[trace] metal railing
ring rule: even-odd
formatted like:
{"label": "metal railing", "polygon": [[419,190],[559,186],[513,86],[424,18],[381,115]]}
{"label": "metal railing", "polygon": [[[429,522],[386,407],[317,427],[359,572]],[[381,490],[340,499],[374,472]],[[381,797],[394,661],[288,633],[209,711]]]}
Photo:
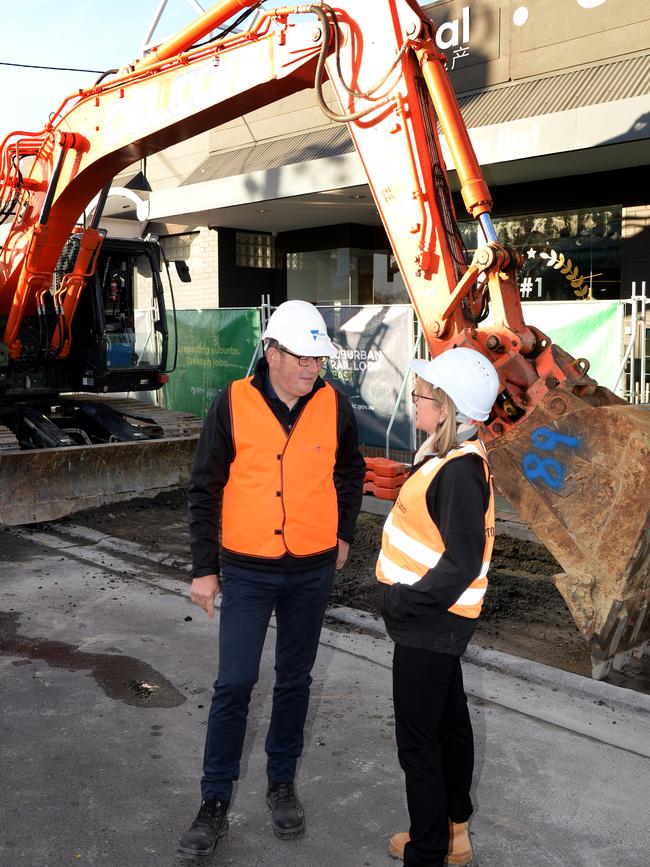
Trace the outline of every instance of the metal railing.
{"label": "metal railing", "polygon": [[[390,438],[392,429],[398,413],[399,409],[407,384],[412,378],[412,372],[408,366],[395,401],[392,413],[386,430],[385,447],[385,457],[390,458]],[[417,332],[411,357],[412,361],[421,350],[421,343],[423,334],[421,326],[418,324]],[[416,449],[416,434],[414,414],[411,409],[411,447],[414,452]]]}
{"label": "metal railing", "polygon": [[646,291],[646,281],[640,281],[640,292],[637,292],[637,282],[632,282],[631,298],[622,301],[630,310],[629,326],[624,329],[629,336],[614,388],[615,392],[633,404],[650,403],[650,365],[648,365],[648,345],[650,334],[647,323],[648,297]]}
{"label": "metal railing", "polygon": [[258,340],[246,373],[246,377],[250,376],[255,364],[262,354],[263,335],[270,316],[273,309],[271,305],[270,294],[261,295],[261,301],[259,309],[260,315],[260,336]]}

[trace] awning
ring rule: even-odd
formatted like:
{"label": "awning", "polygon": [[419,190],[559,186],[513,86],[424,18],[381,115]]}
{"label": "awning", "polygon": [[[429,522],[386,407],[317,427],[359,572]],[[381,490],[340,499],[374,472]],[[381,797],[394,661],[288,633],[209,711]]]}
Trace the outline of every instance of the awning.
{"label": "awning", "polygon": [[[480,163],[485,167],[490,184],[521,182],[646,165],[650,130],[650,53],[617,61],[491,88],[481,92],[461,94],[459,101]],[[179,187],[151,193],[148,218],[159,222],[261,227],[274,225],[277,230],[317,224],[324,214],[306,216],[304,209],[280,222],[277,217],[283,201],[300,198],[315,203],[323,195],[365,186],[368,182],[345,125],[331,124],[306,133],[211,154]],[[454,168],[442,137],[442,149],[449,171]],[[266,202],[276,202],[272,213],[266,213]],[[331,213],[332,222],[339,221],[339,214]],[[257,203],[258,209],[251,214],[249,208]]]}
{"label": "awning", "polygon": [[[581,108],[634,99],[650,94],[650,53],[614,62],[497,87],[458,97],[466,125],[471,129],[504,124],[515,121],[532,120],[542,116],[572,111]],[[284,166],[351,153],[355,149],[345,125],[336,124],[299,135],[260,143],[232,150],[212,153],[181,185],[187,185],[277,168]],[[611,142],[650,137],[650,96],[646,103],[642,100],[639,107],[645,106],[649,116],[636,118],[637,128],[619,132],[613,139],[607,134],[602,137]],[[516,158],[535,156],[533,141],[530,153],[518,152]]]}
{"label": "awning", "polygon": [[335,124],[323,129],[316,130],[296,136],[274,140],[223,152],[212,153],[181,185],[187,185],[229,177],[320,159],[332,157],[351,152],[354,147],[346,126],[342,124]]}
{"label": "awning", "polygon": [[[583,108],[650,94],[650,53],[622,60],[497,87],[459,97],[459,103],[467,126],[473,128]],[[650,98],[646,108],[650,112]]]}

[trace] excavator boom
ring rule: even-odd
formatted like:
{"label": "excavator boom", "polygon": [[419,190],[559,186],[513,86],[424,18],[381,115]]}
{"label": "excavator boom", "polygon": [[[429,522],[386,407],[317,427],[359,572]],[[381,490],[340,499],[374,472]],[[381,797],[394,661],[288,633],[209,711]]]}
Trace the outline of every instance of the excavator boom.
{"label": "excavator boom", "polygon": [[[364,21],[362,48],[358,23],[363,13],[363,0],[347,0],[344,13],[332,12],[341,56],[331,55],[325,63],[364,167],[432,355],[456,346],[470,346],[489,357],[499,372],[502,391],[483,430],[497,486],[566,570],[554,579],[580,631],[590,644],[594,677],[604,677],[613,665],[621,667],[635,654],[647,653],[650,642],[650,499],[650,414],[627,404],[588,376],[589,361],[573,358],[524,321],[517,280],[520,255],[498,245],[489,215],[492,203],[445,69],[445,59],[435,45],[434,27],[413,1],[401,0],[373,7],[372,22]],[[460,245],[438,131],[444,132],[468,213],[477,219],[486,242],[467,268]],[[389,31],[402,69],[374,90],[372,77],[381,66]],[[482,325],[488,304],[492,309],[491,325]]]}
{"label": "excavator boom", "polygon": [[[517,282],[518,252],[499,246],[490,217],[492,202],[436,43],[434,25],[414,0],[352,0],[278,8],[262,14],[253,28],[200,46],[195,42],[235,14],[257,5],[255,0],[223,0],[190,26],[131,67],[66,101],[42,133],[7,136],[0,152],[0,210],[10,202],[16,215],[0,257],[0,307],[7,358],[18,365],[25,352],[21,335],[25,320],[43,307],[61,251],[83,208],[118,172],[139,159],[298,90],[313,86],[324,115],[349,129],[432,355],[456,346],[473,347],[491,359],[500,374],[501,392],[483,431],[498,486],[566,570],[555,580],[584,636],[591,644],[595,676],[604,676],[611,665],[648,649],[650,624],[647,613],[650,596],[648,512],[650,429],[647,416],[589,378],[587,360],[572,358],[524,320]],[[484,240],[470,264],[466,263],[441,148],[442,134],[452,157],[468,213],[477,219]],[[97,218],[81,239],[84,258],[56,298],[61,323],[72,319],[101,241]],[[71,349],[62,324],[50,347],[63,358]],[[330,79],[341,109],[333,112],[322,95],[322,82]],[[34,164],[30,172],[19,171],[20,162],[28,155]]]}

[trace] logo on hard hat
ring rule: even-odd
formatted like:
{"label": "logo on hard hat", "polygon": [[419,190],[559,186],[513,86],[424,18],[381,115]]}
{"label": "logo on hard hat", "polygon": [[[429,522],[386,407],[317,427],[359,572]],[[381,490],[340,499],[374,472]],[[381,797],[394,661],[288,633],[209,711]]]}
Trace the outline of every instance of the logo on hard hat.
{"label": "logo on hard hat", "polygon": [[319,334],[320,333],[318,329],[309,330],[312,335],[315,342],[318,338]]}

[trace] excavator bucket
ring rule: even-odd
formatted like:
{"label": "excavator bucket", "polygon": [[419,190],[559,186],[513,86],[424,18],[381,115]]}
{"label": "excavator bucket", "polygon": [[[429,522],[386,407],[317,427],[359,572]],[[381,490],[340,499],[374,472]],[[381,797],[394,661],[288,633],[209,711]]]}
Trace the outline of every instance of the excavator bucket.
{"label": "excavator bucket", "polygon": [[605,677],[613,666],[620,669],[630,661],[631,655],[642,656],[650,648],[650,411],[623,403],[593,407],[568,391],[557,389],[547,392],[533,412],[516,427],[487,444],[496,485],[565,570],[553,578],[582,634],[590,644],[593,676],[598,679]]}

